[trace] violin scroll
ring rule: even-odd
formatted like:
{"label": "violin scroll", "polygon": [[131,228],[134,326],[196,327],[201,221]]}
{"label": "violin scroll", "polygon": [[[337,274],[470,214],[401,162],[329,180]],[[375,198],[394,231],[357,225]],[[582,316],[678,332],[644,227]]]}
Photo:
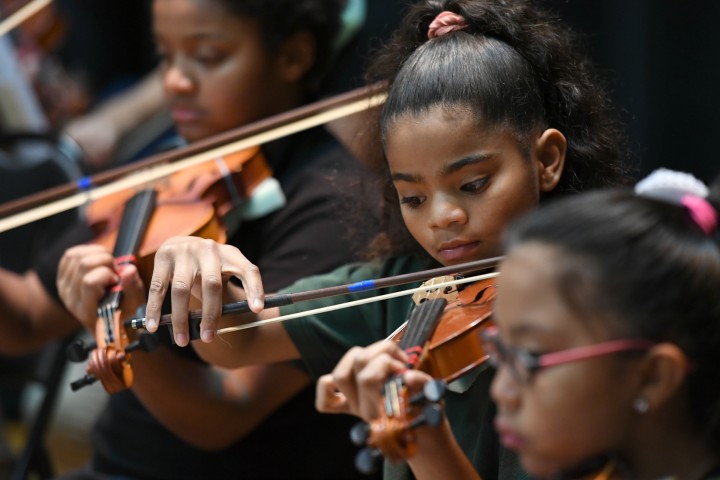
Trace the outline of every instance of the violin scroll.
{"label": "violin scroll", "polygon": [[127,344],[122,352],[118,352],[116,349],[106,346],[100,351],[95,341],[87,342],[78,339],[69,345],[66,352],[67,359],[75,363],[81,363],[90,359],[86,375],[70,383],[73,392],[101,380],[107,391],[113,393],[108,388],[118,388],[117,392],[130,386],[132,379],[132,373],[128,376],[124,364],[129,364],[130,358],[128,354],[134,351],[141,350],[149,353],[156,349],[159,344],[158,338],[155,334],[141,333],[136,340]]}
{"label": "violin scroll", "polygon": [[395,383],[395,387],[400,389],[397,396],[392,399],[384,398],[381,407],[381,418],[371,423],[361,422],[355,425],[350,432],[351,441],[357,446],[364,446],[358,453],[355,460],[356,467],[361,473],[370,474],[378,470],[383,455],[391,461],[399,461],[413,456],[415,452],[415,429],[421,426],[437,427],[443,420],[443,409],[440,403],[446,391],[446,383],[441,380],[432,380],[425,383],[423,391],[411,396],[400,378],[396,377],[391,382]]}

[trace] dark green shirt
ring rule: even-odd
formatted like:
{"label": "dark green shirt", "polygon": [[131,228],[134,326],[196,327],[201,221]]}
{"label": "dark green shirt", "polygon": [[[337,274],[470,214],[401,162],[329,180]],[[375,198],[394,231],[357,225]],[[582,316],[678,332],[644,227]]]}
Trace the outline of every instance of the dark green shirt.
{"label": "dark green shirt", "polygon": [[[360,306],[292,320],[285,323],[285,328],[299,351],[308,369],[316,378],[331,371],[351,346],[365,346],[385,338],[399,327],[405,320],[412,305],[412,300],[406,296]],[[495,410],[489,396],[489,386],[493,372],[487,368],[479,374],[468,390],[461,393],[447,392],[445,399],[445,409],[456,439],[483,479],[515,480],[527,478],[514,455],[500,446],[493,425]],[[330,273],[301,280],[284,290],[283,293],[304,291],[417,271],[424,267],[420,262],[410,257],[400,257],[381,263],[354,264],[342,267]],[[339,303],[339,299],[322,299],[280,308],[282,315]],[[413,478],[406,465],[385,465],[385,479],[404,479]],[[406,289],[411,286],[406,285],[376,291],[355,293],[342,300],[352,300]]]}

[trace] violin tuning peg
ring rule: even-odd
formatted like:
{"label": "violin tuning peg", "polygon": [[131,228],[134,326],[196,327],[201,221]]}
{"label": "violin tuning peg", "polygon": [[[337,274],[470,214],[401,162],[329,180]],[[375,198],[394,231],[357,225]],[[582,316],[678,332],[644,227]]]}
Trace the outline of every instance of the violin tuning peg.
{"label": "violin tuning peg", "polygon": [[410,428],[416,428],[424,425],[432,427],[436,427],[442,422],[443,416],[443,411],[441,406],[436,403],[432,403],[425,406],[421,414],[415,417],[410,424]]}
{"label": "violin tuning peg", "polygon": [[432,380],[425,383],[423,387],[423,394],[426,400],[432,402],[439,402],[443,398],[445,393],[447,389],[447,386],[445,382],[441,380]]}
{"label": "violin tuning peg", "polygon": [[426,425],[432,427],[437,427],[442,422],[443,418],[443,410],[441,406],[436,403],[428,404],[423,410],[422,416],[424,417]]}
{"label": "violin tuning peg", "polygon": [[350,438],[353,444],[357,446],[361,446],[365,445],[369,437],[370,432],[370,428],[368,424],[364,422],[359,422],[352,427],[350,431]]}
{"label": "violin tuning peg", "polygon": [[141,350],[147,352],[151,352],[156,349],[159,344],[159,339],[155,334],[147,333],[139,335],[138,339],[131,343],[125,348],[125,352],[129,353],[136,350]]}
{"label": "violin tuning peg", "polygon": [[89,352],[97,348],[96,342],[91,342],[86,344],[84,341],[77,339],[67,346],[66,355],[69,361],[78,363],[88,360]]}
{"label": "violin tuning peg", "polygon": [[72,391],[76,391],[84,387],[92,384],[96,382],[98,378],[92,375],[85,375],[85,376],[71,383],[70,386]]}
{"label": "violin tuning peg", "polygon": [[355,459],[355,467],[362,473],[367,474],[371,474],[379,470],[380,465],[383,457],[380,451],[374,448],[366,447],[359,451]]}
{"label": "violin tuning peg", "polygon": [[415,394],[410,398],[409,402],[414,405],[426,402],[438,402],[443,398],[445,393],[447,390],[447,384],[442,380],[432,380],[425,383],[423,387],[423,391]]}

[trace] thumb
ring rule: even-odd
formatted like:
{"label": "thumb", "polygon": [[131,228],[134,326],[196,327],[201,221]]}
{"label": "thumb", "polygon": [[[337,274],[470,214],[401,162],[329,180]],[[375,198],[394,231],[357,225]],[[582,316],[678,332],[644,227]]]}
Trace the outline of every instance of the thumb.
{"label": "thumb", "polygon": [[350,413],[349,405],[346,397],[338,390],[331,374],[327,374],[320,377],[316,386],[316,409],[323,413]]}

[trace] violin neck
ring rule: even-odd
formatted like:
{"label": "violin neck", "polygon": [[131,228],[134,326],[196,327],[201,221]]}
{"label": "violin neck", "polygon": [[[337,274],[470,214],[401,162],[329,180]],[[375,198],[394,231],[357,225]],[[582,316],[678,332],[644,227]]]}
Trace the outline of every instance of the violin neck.
{"label": "violin neck", "polygon": [[447,302],[445,298],[439,298],[428,300],[416,306],[412,311],[408,320],[406,330],[398,346],[406,351],[411,357],[409,368],[415,368],[419,361],[423,346],[430,338],[436,329]]}
{"label": "violin neck", "polygon": [[113,252],[114,258],[121,258],[134,255],[136,254],[142,241],[149,222],[155,207],[156,202],[157,192],[153,189],[146,189],[137,193],[126,203],[118,230],[118,234]]}

